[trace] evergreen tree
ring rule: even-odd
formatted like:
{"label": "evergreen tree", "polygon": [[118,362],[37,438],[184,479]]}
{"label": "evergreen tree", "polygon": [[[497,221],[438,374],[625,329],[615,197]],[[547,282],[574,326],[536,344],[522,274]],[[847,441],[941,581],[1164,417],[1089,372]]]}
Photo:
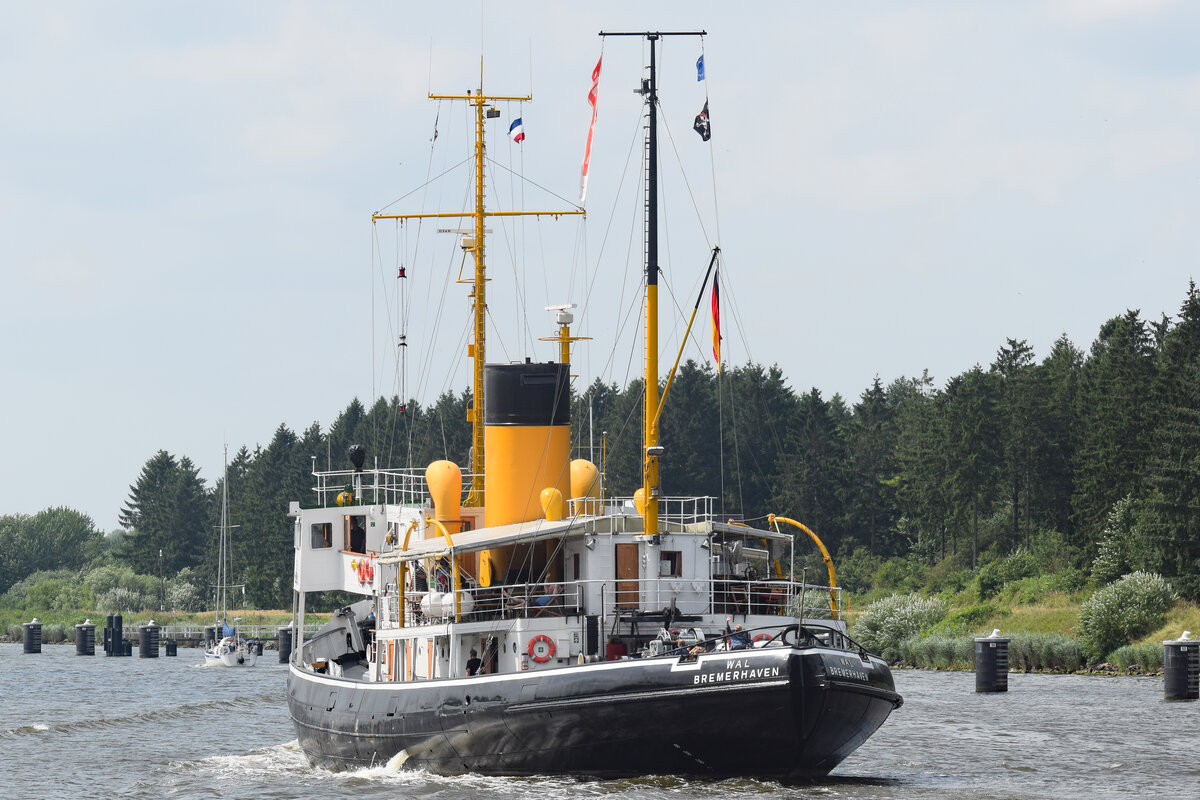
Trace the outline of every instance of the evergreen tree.
{"label": "evergreen tree", "polygon": [[660,477],[663,496],[693,495],[719,497],[721,493],[720,437],[721,429],[714,371],[710,364],[699,365],[689,358],[679,369],[666,397],[659,425],[659,441],[666,451],[661,460]]}
{"label": "evergreen tree", "polygon": [[945,397],[933,388],[931,377],[926,372],[921,378],[897,380],[888,387],[889,402],[897,408],[897,450],[898,472],[896,483],[897,513],[899,520],[905,520],[910,529],[915,529],[922,552],[931,552],[931,542],[936,541],[936,550],[943,559],[947,554],[947,534],[950,534],[950,553],[957,553],[957,528],[948,524],[952,516],[949,501],[949,477],[946,459],[946,443],[948,436],[944,412]]}
{"label": "evergreen tree", "polygon": [[169,453],[159,450],[144,466],[137,482],[130,487],[130,495],[119,516],[119,522],[127,531],[122,540],[119,557],[138,573],[156,575],[161,567],[166,573],[173,574],[186,567],[199,568],[205,553],[206,526],[210,518],[209,499],[198,469],[186,456],[178,461]]}
{"label": "evergreen tree", "polygon": [[[234,474],[243,487],[236,502],[231,497],[231,505],[238,512],[230,521],[240,526],[232,537],[234,558],[231,582],[245,584],[247,604],[260,608],[290,608],[294,552],[292,523],[286,514],[290,501],[304,501],[311,497],[311,456],[316,454],[303,447],[293,432],[280,424],[268,446],[256,452],[244,475]],[[336,468],[338,454],[333,453]],[[315,442],[305,441],[309,447]]]}
{"label": "evergreen tree", "polygon": [[877,375],[871,387],[865,392],[853,409],[853,416],[849,429],[850,473],[847,480],[846,504],[849,530],[857,541],[865,541],[870,555],[897,554],[903,545],[896,537],[895,479],[897,472],[896,454],[898,433],[895,423],[896,412],[889,402]]}
{"label": "evergreen tree", "polygon": [[777,364],[765,369],[761,365],[750,363],[744,367],[726,370],[725,431],[727,471],[726,507],[743,515],[753,517],[772,511],[787,513],[775,505],[777,494],[776,477],[781,461],[785,456],[785,443],[794,440],[798,418],[798,399],[786,381]]}
{"label": "evergreen tree", "polygon": [[1079,377],[1083,356],[1064,334],[1054,344],[1050,353],[1040,365],[1044,383],[1045,399],[1043,407],[1045,436],[1041,462],[1040,477],[1031,488],[1038,520],[1044,527],[1061,532],[1069,545],[1074,543],[1074,531],[1072,499],[1074,492],[1073,466],[1077,451],[1076,414]]}
{"label": "evergreen tree", "polygon": [[1181,310],[1179,321],[1164,337],[1156,378],[1157,422],[1147,469],[1148,510],[1146,530],[1152,569],[1168,577],[1189,597],[1200,597],[1200,524],[1200,296],[1193,281]]}
{"label": "evergreen tree", "polygon": [[1025,546],[1029,547],[1032,522],[1032,490],[1046,440],[1044,407],[1046,394],[1042,372],[1036,366],[1032,349],[1024,340],[1018,341],[1010,338],[999,351],[991,369],[1000,378],[998,402],[999,449],[1009,507],[1011,529],[1009,550],[1015,550],[1023,537]]}
{"label": "evergreen tree", "polygon": [[971,371],[950,381],[946,388],[947,442],[947,459],[950,491],[955,522],[961,525],[968,514],[972,543],[971,568],[977,567],[979,551],[979,521],[981,516],[989,514],[996,492],[1000,457],[996,403],[996,380],[977,365]]}
{"label": "evergreen tree", "polygon": [[849,414],[840,396],[836,395],[828,402],[823,399],[818,389],[814,388],[799,398],[796,425],[776,470],[777,505],[785,516],[793,517],[815,530],[822,531],[822,539],[835,548],[846,537],[846,526],[841,502],[846,466],[846,451],[843,433]]}
{"label": "evergreen tree", "polygon": [[1113,505],[1125,495],[1141,496],[1151,423],[1150,387],[1154,373],[1154,353],[1150,336],[1137,311],[1129,311],[1125,315],[1111,319],[1103,326],[1080,373],[1080,387],[1077,397],[1080,438],[1074,466],[1075,488],[1073,503],[1077,524],[1082,531],[1089,561],[1094,557],[1096,540]]}

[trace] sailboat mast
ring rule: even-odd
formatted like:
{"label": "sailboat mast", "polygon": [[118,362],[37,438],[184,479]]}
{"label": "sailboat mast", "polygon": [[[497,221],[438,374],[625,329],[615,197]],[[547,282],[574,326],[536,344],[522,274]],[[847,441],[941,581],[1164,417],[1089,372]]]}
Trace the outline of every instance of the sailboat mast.
{"label": "sailboat mast", "polygon": [[217,624],[222,624],[227,617],[226,596],[228,573],[226,566],[229,545],[228,538],[228,512],[227,508],[228,492],[227,444],[224,449],[224,455],[222,489],[222,500],[219,539],[219,560],[217,582],[218,599],[217,606]]}

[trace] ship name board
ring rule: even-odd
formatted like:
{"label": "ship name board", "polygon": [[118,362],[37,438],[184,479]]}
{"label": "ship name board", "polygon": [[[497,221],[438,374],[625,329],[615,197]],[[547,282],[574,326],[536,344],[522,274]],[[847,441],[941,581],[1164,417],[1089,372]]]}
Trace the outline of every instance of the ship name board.
{"label": "ship name board", "polygon": [[869,677],[866,671],[852,669],[831,665],[828,669],[829,674],[835,677],[857,680],[866,682]]}
{"label": "ship name board", "polygon": [[699,685],[756,680],[764,678],[771,678],[780,676],[780,667],[776,666],[770,667],[750,668],[745,660],[726,661],[724,671],[704,673],[693,676],[693,685]]}

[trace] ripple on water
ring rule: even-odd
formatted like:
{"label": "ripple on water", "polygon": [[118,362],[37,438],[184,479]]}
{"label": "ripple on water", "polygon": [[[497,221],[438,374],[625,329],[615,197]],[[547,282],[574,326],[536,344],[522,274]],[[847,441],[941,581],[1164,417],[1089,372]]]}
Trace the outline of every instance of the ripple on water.
{"label": "ripple on water", "polygon": [[1188,748],[1200,727],[1200,703],[1164,703],[1161,679],[1010,674],[1008,694],[976,694],[972,673],[897,671],[897,686],[906,704],[826,781],[796,787],[758,780],[696,781],[667,776],[601,781],[543,777],[514,779],[477,776],[437,776],[388,764],[344,774],[311,768],[295,742],[283,694],[286,669],[262,661],[252,670],[192,669],[199,656],[141,660],[75,656],[69,647],[47,647],[42,654],[21,657],[19,645],[0,645],[0,668],[6,676],[0,723],[6,765],[15,763],[36,780],[21,780],[20,796],[29,800],[82,796],[199,799],[227,794],[264,800],[315,796],[327,800],[590,800],[802,800],[807,799],[874,800],[970,797],[974,800],[1152,797],[1156,800],[1192,800],[1200,780],[1200,762]]}

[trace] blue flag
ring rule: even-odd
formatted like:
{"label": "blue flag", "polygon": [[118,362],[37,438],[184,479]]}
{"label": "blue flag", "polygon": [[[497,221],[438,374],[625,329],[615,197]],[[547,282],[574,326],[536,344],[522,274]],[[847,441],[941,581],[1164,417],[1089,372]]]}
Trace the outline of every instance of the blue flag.
{"label": "blue flag", "polygon": [[696,63],[697,71],[697,81],[705,81],[704,64],[704,57],[702,54],[698,59]]}

